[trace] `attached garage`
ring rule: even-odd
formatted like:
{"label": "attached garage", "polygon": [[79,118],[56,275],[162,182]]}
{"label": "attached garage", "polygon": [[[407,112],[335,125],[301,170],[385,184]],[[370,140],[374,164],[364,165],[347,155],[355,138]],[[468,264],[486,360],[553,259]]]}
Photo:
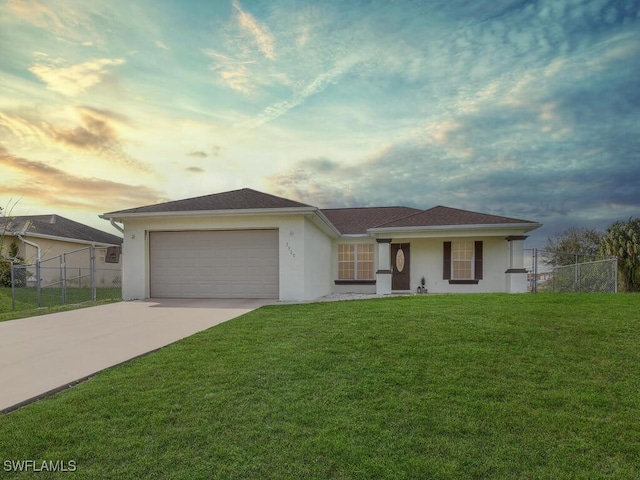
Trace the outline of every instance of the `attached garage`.
{"label": "attached garage", "polygon": [[227,230],[225,231],[172,231],[150,232],[149,237],[150,297],[155,298],[279,298],[279,230]]}

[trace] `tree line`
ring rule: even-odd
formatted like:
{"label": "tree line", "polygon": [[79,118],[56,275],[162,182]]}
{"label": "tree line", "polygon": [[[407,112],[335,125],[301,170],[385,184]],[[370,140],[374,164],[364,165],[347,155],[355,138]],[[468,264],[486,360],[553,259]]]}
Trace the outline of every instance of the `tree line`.
{"label": "tree line", "polygon": [[552,236],[548,237],[545,258],[546,263],[553,266],[569,265],[574,263],[595,260],[604,256],[617,257],[619,278],[619,291],[636,292],[640,291],[640,218],[630,218],[627,222],[617,221],[608,226],[605,232],[586,228],[573,227]]}

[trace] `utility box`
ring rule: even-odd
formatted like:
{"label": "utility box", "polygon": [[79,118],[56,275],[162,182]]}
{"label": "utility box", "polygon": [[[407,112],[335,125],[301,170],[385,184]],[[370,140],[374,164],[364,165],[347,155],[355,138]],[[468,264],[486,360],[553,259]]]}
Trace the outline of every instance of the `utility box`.
{"label": "utility box", "polygon": [[105,258],[105,263],[119,263],[120,260],[121,248],[120,246],[112,246],[107,248],[107,250]]}

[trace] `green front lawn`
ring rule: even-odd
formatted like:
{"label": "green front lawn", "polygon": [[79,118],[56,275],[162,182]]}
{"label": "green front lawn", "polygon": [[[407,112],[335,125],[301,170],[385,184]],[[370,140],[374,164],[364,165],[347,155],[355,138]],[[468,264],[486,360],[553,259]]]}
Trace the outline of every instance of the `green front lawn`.
{"label": "green front lawn", "polygon": [[[470,478],[557,479],[640,478],[640,295],[494,295],[432,295],[330,303],[268,306],[100,374],[84,384],[0,417],[0,450],[3,461],[21,459],[74,461],[78,470],[63,475],[78,478],[248,478],[366,478],[465,479]],[[54,476],[39,472],[38,479]]]}

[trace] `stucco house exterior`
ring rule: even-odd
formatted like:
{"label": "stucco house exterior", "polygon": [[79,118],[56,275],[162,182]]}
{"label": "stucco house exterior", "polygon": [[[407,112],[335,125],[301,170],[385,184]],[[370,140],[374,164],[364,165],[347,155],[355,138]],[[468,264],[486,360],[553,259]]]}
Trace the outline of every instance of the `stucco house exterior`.
{"label": "stucco house exterior", "polygon": [[[41,263],[40,278],[46,285],[60,281],[60,256],[66,254],[63,260],[66,268],[71,271],[80,271],[81,275],[90,269],[91,263],[88,247],[95,247],[95,266],[98,273],[98,286],[121,283],[121,261],[120,252],[122,238],[55,214],[45,215],[13,216],[0,219],[0,247],[4,256],[7,257],[12,242],[18,246],[18,256],[30,264],[35,264],[38,259]],[[31,276],[35,274],[35,270],[30,268]]]}
{"label": "stucco house exterior", "polygon": [[194,298],[274,298],[284,301],[310,300],[332,293],[350,292],[380,294],[416,291],[423,276],[428,293],[470,292],[525,292],[527,288],[527,273],[523,265],[523,246],[527,233],[541,226],[537,222],[480,213],[439,206],[424,210],[405,207],[385,207],[322,209],[288,199],[244,188],[239,190],[107,213],[100,216],[117,226],[123,224],[123,296],[125,300],[161,297]]}

